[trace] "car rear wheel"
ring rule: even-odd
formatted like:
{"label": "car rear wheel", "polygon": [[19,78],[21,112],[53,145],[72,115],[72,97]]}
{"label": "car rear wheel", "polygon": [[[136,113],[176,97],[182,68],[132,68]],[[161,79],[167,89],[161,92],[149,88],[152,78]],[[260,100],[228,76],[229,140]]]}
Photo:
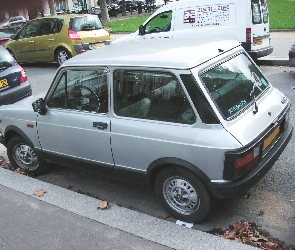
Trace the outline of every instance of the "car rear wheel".
{"label": "car rear wheel", "polygon": [[210,212],[212,205],[212,200],[210,194],[204,184],[193,174],[186,170],[179,168],[174,167],[170,167],[161,171],[158,175],[156,179],[155,188],[156,193],[161,202],[168,212],[172,215],[177,219],[187,222],[201,222],[207,217]]}
{"label": "car rear wheel", "polygon": [[65,49],[63,48],[61,48],[57,50],[56,53],[55,59],[58,64],[58,66],[62,65],[65,61],[71,58],[71,54]]}
{"label": "car rear wheel", "polygon": [[47,168],[46,162],[43,159],[39,159],[38,157],[30,146],[19,136],[13,136],[9,141],[7,147],[7,154],[10,161],[14,169],[20,168],[21,170],[37,175],[43,174]]}

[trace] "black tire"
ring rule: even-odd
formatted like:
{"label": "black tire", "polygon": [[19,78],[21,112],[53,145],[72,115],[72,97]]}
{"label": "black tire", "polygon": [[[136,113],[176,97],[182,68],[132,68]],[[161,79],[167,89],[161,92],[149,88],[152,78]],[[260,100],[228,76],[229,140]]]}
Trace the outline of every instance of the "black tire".
{"label": "black tire", "polygon": [[161,171],[156,178],[155,189],[157,196],[160,200],[163,205],[169,213],[177,219],[187,222],[196,223],[200,222],[206,219],[210,212],[212,205],[212,201],[211,196],[205,185],[201,182],[199,178],[192,173],[184,169],[179,168],[175,167],[170,167]]}
{"label": "black tire", "polygon": [[55,55],[55,59],[58,65],[59,66],[63,64],[64,62],[72,57],[70,53],[64,48],[60,48],[56,51]]}
{"label": "black tire", "polygon": [[7,154],[10,161],[14,169],[20,168],[22,170],[28,173],[36,175],[40,175],[44,173],[46,171],[47,167],[46,163],[43,159],[39,159],[38,157],[30,146],[19,136],[13,136],[9,141],[7,147]]}

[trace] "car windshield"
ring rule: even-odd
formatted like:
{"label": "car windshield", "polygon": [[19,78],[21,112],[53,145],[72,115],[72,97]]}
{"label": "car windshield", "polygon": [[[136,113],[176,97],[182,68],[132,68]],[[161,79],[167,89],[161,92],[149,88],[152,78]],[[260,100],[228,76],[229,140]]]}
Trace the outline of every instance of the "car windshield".
{"label": "car windshield", "polygon": [[14,60],[7,50],[3,48],[4,49],[0,48],[0,70],[3,69],[10,67],[14,64]]}
{"label": "car windshield", "polygon": [[240,54],[204,72],[200,76],[208,92],[225,119],[229,119],[235,115],[237,115],[243,110],[256,102],[256,101],[270,86],[268,82],[259,70],[248,58],[245,54]]}
{"label": "car windshield", "polygon": [[77,32],[81,31],[94,30],[102,29],[103,27],[102,23],[96,15],[85,15],[87,16],[80,17],[76,17],[73,19],[72,26],[72,30]]}

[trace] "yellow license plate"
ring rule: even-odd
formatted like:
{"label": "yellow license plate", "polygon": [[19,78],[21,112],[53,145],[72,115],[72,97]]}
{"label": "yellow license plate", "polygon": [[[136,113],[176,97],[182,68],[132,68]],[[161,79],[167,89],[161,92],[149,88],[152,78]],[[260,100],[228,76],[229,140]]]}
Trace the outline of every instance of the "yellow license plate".
{"label": "yellow license plate", "polygon": [[262,43],[262,39],[254,39],[254,45],[261,45]]}
{"label": "yellow license plate", "polygon": [[265,150],[271,143],[279,133],[280,131],[280,126],[278,126],[264,141],[263,146],[263,150]]}
{"label": "yellow license plate", "polygon": [[0,82],[0,88],[8,86],[8,83],[7,79],[1,79]]}
{"label": "yellow license plate", "polygon": [[105,44],[103,43],[97,43],[95,44],[91,44],[93,48],[94,49],[105,46]]}

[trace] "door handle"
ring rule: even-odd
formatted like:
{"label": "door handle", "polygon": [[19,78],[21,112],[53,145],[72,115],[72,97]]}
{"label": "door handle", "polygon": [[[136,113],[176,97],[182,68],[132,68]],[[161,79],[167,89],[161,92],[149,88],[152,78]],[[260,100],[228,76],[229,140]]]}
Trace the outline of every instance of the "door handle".
{"label": "door handle", "polygon": [[102,130],[107,128],[108,124],[107,123],[99,122],[93,122],[93,127],[94,127],[98,129],[102,129]]}
{"label": "door handle", "polygon": [[34,40],[30,40],[29,43],[34,43]]}
{"label": "door handle", "polygon": [[51,41],[54,41],[54,38],[50,38],[47,40]]}

